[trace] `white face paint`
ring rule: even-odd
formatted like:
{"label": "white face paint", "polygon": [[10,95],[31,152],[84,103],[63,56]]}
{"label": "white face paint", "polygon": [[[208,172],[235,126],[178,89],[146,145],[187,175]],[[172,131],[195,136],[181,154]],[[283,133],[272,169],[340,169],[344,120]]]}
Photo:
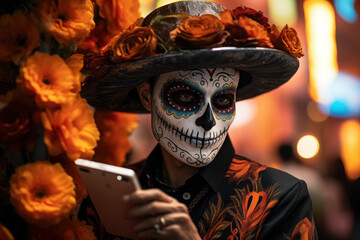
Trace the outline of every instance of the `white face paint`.
{"label": "white face paint", "polygon": [[195,167],[201,167],[205,166],[213,161],[224,141],[235,115],[236,90],[239,80],[239,71],[228,68],[219,68],[211,69],[204,68],[187,71],[179,71],[161,74],[155,84],[153,93],[152,104],[152,128],[155,138],[159,141],[160,145],[168,151],[175,158],[188,165]]}

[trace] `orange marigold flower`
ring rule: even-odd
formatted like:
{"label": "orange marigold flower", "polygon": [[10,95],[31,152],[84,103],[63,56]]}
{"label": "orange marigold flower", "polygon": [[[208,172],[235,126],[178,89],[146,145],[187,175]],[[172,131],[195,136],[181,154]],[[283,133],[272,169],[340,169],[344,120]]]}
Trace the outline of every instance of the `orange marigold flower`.
{"label": "orange marigold flower", "polygon": [[25,134],[30,130],[33,125],[32,120],[31,122],[32,115],[35,109],[29,106],[25,106],[17,101],[12,101],[0,110],[0,142],[5,143],[18,140]]}
{"label": "orange marigold flower", "polygon": [[104,49],[108,49],[111,48],[111,57],[112,61],[117,62],[122,62],[128,60],[135,60],[140,59],[146,57],[155,55],[155,51],[157,43],[156,37],[151,27],[140,27],[134,26],[129,29],[114,37]]}
{"label": "orange marigold flower", "polygon": [[293,56],[299,58],[303,56],[304,56],[304,54],[302,50],[302,46],[299,38],[295,29],[293,28],[289,28],[288,25],[285,25],[275,43],[275,47],[279,49],[287,52]]}
{"label": "orange marigold flower", "polygon": [[107,28],[110,33],[114,35],[119,33],[128,27],[140,17],[140,4],[138,0],[119,0],[115,1],[111,0],[96,0],[96,2],[99,7],[100,11],[99,13],[101,17],[107,20]]}
{"label": "orange marigold flower", "polygon": [[86,189],[83,183],[75,164],[73,160],[71,160],[67,157],[66,153],[55,156],[51,156],[50,159],[53,162],[59,162],[62,166],[68,175],[70,175],[73,179],[75,186],[76,200],[78,204],[80,204],[82,200],[88,196],[87,190]]}
{"label": "orange marigold flower", "polygon": [[23,59],[30,55],[37,46],[41,44],[38,28],[32,20],[28,13],[23,12],[19,10],[16,10],[13,15],[7,14],[0,16],[0,61],[12,61],[18,63]]}
{"label": "orange marigold flower", "polygon": [[137,115],[133,114],[117,112],[109,111],[97,110],[95,113],[95,120],[97,125],[100,132],[100,140],[96,149],[95,150],[94,160],[97,161],[119,166],[123,166],[125,162],[126,158],[126,154],[130,151],[131,147],[128,137],[137,125]]}
{"label": "orange marigold flower", "polygon": [[215,16],[210,14],[206,14],[196,17],[191,17],[186,19],[179,24],[177,28],[170,32],[170,36],[171,40],[175,41],[178,46],[182,49],[190,49],[211,48],[219,46],[223,43],[226,37],[224,30],[225,28],[221,21]]}
{"label": "orange marigold flower", "polygon": [[83,77],[82,73],[80,71],[83,67],[84,63],[83,58],[84,60],[84,55],[82,54],[74,54],[71,56],[65,61],[68,66],[72,71],[74,75],[75,78],[74,89],[75,92],[80,92],[81,88],[81,80]]}
{"label": "orange marigold flower", "polygon": [[77,43],[77,52],[83,52],[81,53],[92,52],[97,51],[103,47],[112,39],[113,35],[108,32],[106,28],[106,24],[104,19],[98,19],[95,27],[91,32],[89,36],[83,41]]}
{"label": "orange marigold flower", "polygon": [[41,116],[45,131],[44,137],[44,141],[47,146],[50,155],[55,156],[60,154],[65,151],[70,160],[74,160],[80,158],[91,159],[94,154],[94,149],[97,145],[97,140],[99,140],[99,132],[95,124],[93,115],[93,111],[88,105],[85,99],[77,98],[75,100],[69,101],[58,109],[46,109],[46,111],[42,112]]}
{"label": "orange marigold flower", "polygon": [[27,93],[35,96],[35,101],[39,107],[55,107],[67,101],[69,96],[74,94],[71,92],[75,90],[79,80],[73,73],[72,69],[57,55],[50,55],[46,53],[37,52],[23,62],[20,68],[20,73],[17,79],[17,82],[22,90]]}
{"label": "orange marigold flower", "polygon": [[66,174],[66,173],[59,163],[55,164],[42,161],[38,161],[33,163],[29,163],[16,168],[15,172],[10,179],[10,200],[12,204],[16,209],[19,215],[24,218],[27,222],[44,227],[58,223],[70,214],[76,204],[75,193],[75,186],[70,176]]}
{"label": "orange marigold flower", "polygon": [[39,1],[39,2],[36,10],[45,29],[45,31],[55,38],[60,44],[67,46],[71,45],[75,41],[80,41],[84,39],[89,35],[91,30],[95,27],[95,23],[93,20],[94,14],[94,10],[93,3],[89,0],[60,0],[56,1],[44,0]]}
{"label": "orange marigold flower", "polygon": [[14,238],[10,231],[4,226],[5,225],[0,224],[0,239],[3,240],[14,240]]}
{"label": "orange marigold flower", "polygon": [[94,234],[92,226],[86,225],[85,221],[80,221],[76,219],[66,219],[57,225],[51,226],[45,229],[34,226],[30,226],[30,240],[46,240],[50,239],[55,240],[96,240],[95,234]]}

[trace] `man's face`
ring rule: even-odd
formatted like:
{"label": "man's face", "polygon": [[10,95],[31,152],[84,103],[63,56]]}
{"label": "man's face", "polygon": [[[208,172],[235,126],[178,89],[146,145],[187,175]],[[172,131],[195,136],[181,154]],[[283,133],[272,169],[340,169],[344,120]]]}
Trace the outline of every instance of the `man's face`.
{"label": "man's face", "polygon": [[215,68],[213,69],[203,68],[186,71],[178,71],[161,74],[155,84],[153,93],[152,104],[152,128],[155,138],[159,141],[160,145],[168,151],[173,157],[186,164],[195,167],[202,167],[212,162],[224,142],[228,130],[234,118],[235,114],[236,89],[239,81],[239,71],[228,68]]}

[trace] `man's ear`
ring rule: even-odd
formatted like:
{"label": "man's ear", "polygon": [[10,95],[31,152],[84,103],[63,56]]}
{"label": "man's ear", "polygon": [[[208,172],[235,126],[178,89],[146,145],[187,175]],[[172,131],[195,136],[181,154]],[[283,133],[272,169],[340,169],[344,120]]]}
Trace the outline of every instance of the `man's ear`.
{"label": "man's ear", "polygon": [[151,96],[150,83],[147,81],[145,81],[137,86],[138,95],[139,95],[141,102],[145,109],[149,111],[150,113],[151,109]]}

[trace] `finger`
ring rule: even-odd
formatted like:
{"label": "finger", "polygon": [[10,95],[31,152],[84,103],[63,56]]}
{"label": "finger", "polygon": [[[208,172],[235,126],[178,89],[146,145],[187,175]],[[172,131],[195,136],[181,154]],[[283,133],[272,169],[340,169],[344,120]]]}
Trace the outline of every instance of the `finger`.
{"label": "finger", "polygon": [[175,201],[170,203],[166,202],[157,201],[153,201],[142,205],[137,205],[131,208],[128,213],[128,217],[133,218],[145,217],[151,215],[160,215],[173,212],[182,212],[187,213],[188,211],[187,207],[183,204]]}
{"label": "finger", "polygon": [[[168,239],[171,237],[177,236],[181,236],[184,231],[188,231],[189,227],[192,223],[192,221],[189,215],[184,213],[171,213],[164,215],[156,216],[148,218],[135,226],[134,229],[138,237],[142,238],[147,237],[145,238]],[[162,221],[161,218],[165,218]],[[196,229],[195,225],[193,229]]]}
{"label": "finger", "polygon": [[[177,225],[180,226],[184,226],[187,222],[191,222],[192,221],[189,215],[185,213],[170,213],[162,215],[148,217],[134,226],[134,231],[138,233],[152,230],[154,231],[156,230],[154,226],[157,224],[160,226],[160,230],[166,232],[169,227],[173,227]],[[160,219],[163,218],[163,220]]]}
{"label": "finger", "polygon": [[143,204],[155,200],[165,202],[171,202],[176,201],[175,199],[169,196],[160,190],[158,189],[148,189],[146,190],[138,190],[133,193],[124,196],[124,201],[136,205]]}
{"label": "finger", "polygon": [[154,226],[157,224],[160,226],[159,223],[160,223],[159,218],[159,216],[150,216],[152,217],[145,218],[145,219],[134,226],[134,231],[137,233],[146,231],[151,230],[156,230]]}

